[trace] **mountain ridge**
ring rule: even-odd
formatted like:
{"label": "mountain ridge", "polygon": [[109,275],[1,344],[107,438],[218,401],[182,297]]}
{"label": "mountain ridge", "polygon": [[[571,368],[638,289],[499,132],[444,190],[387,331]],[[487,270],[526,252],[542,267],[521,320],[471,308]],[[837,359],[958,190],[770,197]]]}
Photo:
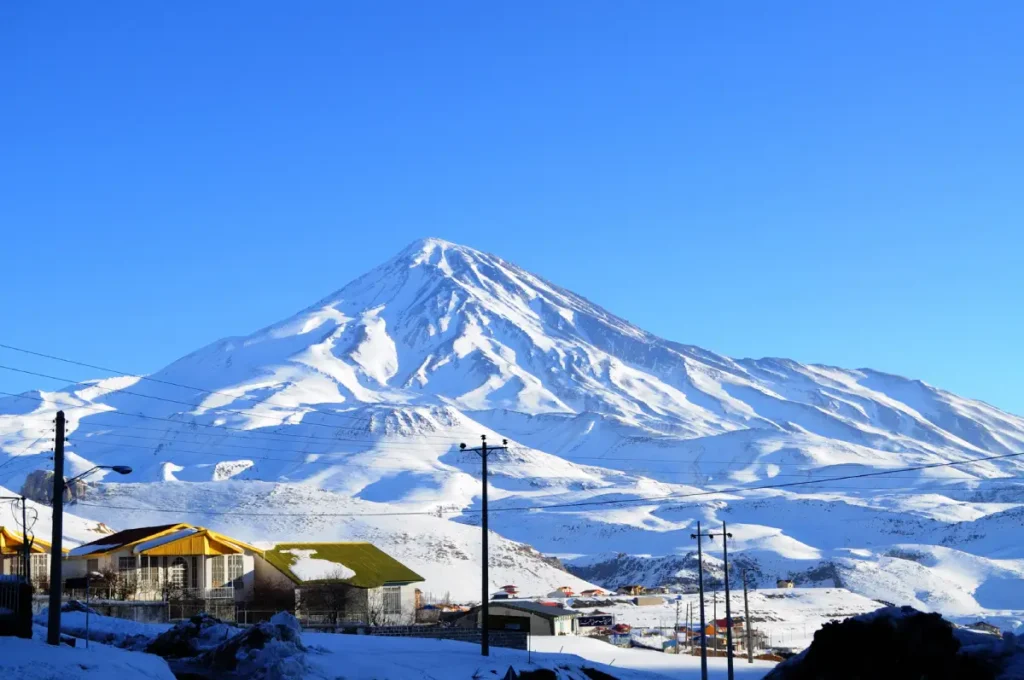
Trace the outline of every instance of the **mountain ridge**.
{"label": "mountain ridge", "polygon": [[[737,529],[737,551],[759,561],[766,578],[860,559],[881,570],[893,532],[916,532],[929,541],[943,524],[970,522],[1024,505],[1020,458],[959,466],[962,461],[1024,450],[1024,419],[918,381],[869,369],[845,369],[778,358],[736,359],[653,335],[584,298],[491,254],[428,237],[290,317],[248,335],[218,339],[149,376],[106,378],[0,400],[0,467],[0,482],[16,487],[32,469],[46,465],[34,426],[62,406],[69,416],[69,472],[125,461],[137,470],[125,483],[100,483],[76,511],[116,525],[124,503],[155,519],[173,510],[196,521],[229,523],[239,531],[297,532],[310,539],[369,535],[392,536],[361,516],[420,512],[421,533],[470,556],[480,484],[475,461],[458,453],[457,442],[510,439],[511,449],[491,466],[493,528],[510,540],[567,558],[616,552],[687,558],[692,522],[724,519]],[[280,523],[254,518],[253,528],[218,513],[245,503],[243,488],[254,489],[269,507],[305,507],[313,519]],[[950,462],[952,466],[838,484],[832,477]],[[794,491],[740,490],[792,480],[821,481],[820,485]],[[314,519],[325,507],[352,514],[331,529]],[[832,523],[800,521],[797,507],[845,518]],[[575,511],[558,506],[622,498],[630,503]],[[393,543],[420,568],[442,573],[400,540]],[[529,559],[517,563],[544,575],[538,589],[562,579]],[[707,494],[695,503],[671,502],[672,495]],[[192,489],[201,489],[217,502],[200,504]],[[971,603],[960,590],[941,602]],[[856,516],[870,531],[844,524]],[[841,527],[846,542],[829,535]],[[994,561],[990,572],[1006,577]]]}

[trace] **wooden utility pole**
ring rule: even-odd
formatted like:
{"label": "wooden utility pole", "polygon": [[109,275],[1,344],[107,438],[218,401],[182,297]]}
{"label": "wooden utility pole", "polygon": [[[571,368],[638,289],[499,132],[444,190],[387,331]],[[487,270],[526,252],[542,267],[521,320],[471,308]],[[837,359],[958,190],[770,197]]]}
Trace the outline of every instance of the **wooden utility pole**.
{"label": "wooden utility pole", "polygon": [[[489,617],[489,599],[490,594],[488,564],[489,557],[488,540],[488,499],[487,458],[490,451],[506,450],[507,446],[507,440],[503,440],[503,445],[499,447],[488,447],[486,440],[486,433],[481,438],[481,446],[476,449],[467,449],[479,454],[482,461],[482,546],[481,617],[481,656],[489,656],[489,634],[490,630]],[[466,445],[462,442],[459,447],[463,451],[467,450]]]}
{"label": "wooden utility pole", "polygon": [[717,615],[717,586],[713,591],[713,619],[714,641],[714,650],[717,657],[718,647],[718,637],[719,631]]}
{"label": "wooden utility pole", "polygon": [[752,624],[749,612],[747,575],[745,569],[742,573],[744,593],[744,616],[747,651],[747,657],[748,663],[753,664],[752,632]]}
{"label": "wooden utility pole", "polygon": [[[721,535],[723,539],[723,561],[725,594],[726,624],[726,637],[727,647],[726,651],[727,663],[727,674],[728,680],[734,680],[734,670],[732,652],[733,647],[731,609],[730,600],[729,577],[728,552],[727,544],[732,535],[727,532],[725,523],[723,522]],[[716,652],[717,650],[717,617],[716,619]]]}
{"label": "wooden utility pole", "polygon": [[48,627],[47,643],[55,646],[60,644],[60,622],[62,591],[62,540],[64,475],[65,413],[59,410],[56,415],[55,430],[52,525],[49,594]]}
{"label": "wooden utility pole", "polygon": [[25,496],[21,496],[22,514],[22,524],[23,534],[22,539],[23,543],[22,548],[23,572],[26,582],[30,584],[30,553],[31,547],[28,537],[26,501]]}
{"label": "wooden utility pole", "polygon": [[678,656],[681,652],[679,641],[679,634],[680,612],[681,595],[676,597],[675,616],[674,634],[675,642],[675,651]]}
{"label": "wooden utility pole", "polygon": [[691,534],[691,538],[697,538],[698,556],[698,577],[699,593],[700,625],[701,655],[701,680],[708,680],[707,661],[706,628],[703,576],[702,547],[702,538],[708,535],[702,533],[700,522],[697,522],[697,534]]}

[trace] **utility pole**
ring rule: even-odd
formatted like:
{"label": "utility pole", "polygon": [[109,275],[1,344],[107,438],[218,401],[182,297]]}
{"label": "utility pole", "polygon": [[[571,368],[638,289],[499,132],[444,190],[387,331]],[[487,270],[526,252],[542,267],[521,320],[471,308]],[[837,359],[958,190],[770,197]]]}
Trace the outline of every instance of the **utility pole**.
{"label": "utility pole", "polygon": [[[730,600],[729,577],[728,552],[727,544],[729,539],[732,538],[732,534],[727,532],[725,521],[722,524],[723,552],[723,562],[725,585],[726,632],[727,642],[726,656],[727,658],[727,674],[728,680],[734,680],[734,670],[732,652],[733,647],[731,609]],[[716,636],[716,651],[717,649],[717,634]]]}
{"label": "utility pole", "polygon": [[21,496],[22,514],[22,527],[23,531],[22,542],[22,552],[23,568],[22,572],[25,576],[26,583],[30,583],[30,550],[31,548],[28,537],[26,502],[25,496]]}
{"label": "utility pole", "polygon": [[718,646],[718,639],[719,631],[717,615],[717,585],[713,592],[713,619],[714,641],[714,649],[717,658]]}
{"label": "utility pole", "polygon": [[477,449],[467,449],[465,443],[460,443],[460,450],[469,450],[479,454],[482,461],[482,545],[481,618],[481,656],[489,656],[489,634],[490,630],[489,619],[489,588],[488,561],[489,557],[488,544],[488,498],[487,489],[488,485],[487,458],[489,451],[507,450],[507,440],[503,439],[503,445],[499,447],[488,447],[485,433],[481,437],[481,446]]}
{"label": "utility pole", "polygon": [[707,659],[706,631],[705,610],[703,578],[702,545],[702,538],[710,535],[701,533],[701,527],[700,522],[697,522],[697,534],[691,534],[691,538],[697,538],[698,556],[698,571],[700,622],[701,656],[701,680],[708,680]]}
{"label": "utility pole", "polygon": [[753,664],[752,634],[752,624],[749,613],[748,594],[747,575],[745,570],[742,572],[744,593],[744,617],[746,638],[747,654],[748,663]]}
{"label": "utility pole", "polygon": [[54,462],[52,527],[50,569],[48,626],[47,643],[55,646],[60,644],[60,622],[62,586],[62,540],[64,475],[65,413],[59,410],[56,415]]}
{"label": "utility pole", "polygon": [[676,597],[675,616],[674,634],[675,640],[675,651],[678,656],[681,652],[679,641],[679,631],[680,613],[681,595]]}

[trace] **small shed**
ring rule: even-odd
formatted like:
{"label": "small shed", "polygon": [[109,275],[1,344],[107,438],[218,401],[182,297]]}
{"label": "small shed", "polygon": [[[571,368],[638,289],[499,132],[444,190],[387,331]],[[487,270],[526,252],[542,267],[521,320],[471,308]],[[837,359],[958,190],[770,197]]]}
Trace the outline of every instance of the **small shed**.
{"label": "small shed", "polygon": [[659,606],[665,604],[665,600],[663,597],[653,596],[637,596],[632,599],[633,604],[637,606]]}
{"label": "small shed", "polygon": [[778,579],[777,582],[777,588],[784,589],[791,589],[795,587],[794,581],[791,579]]}
{"label": "small shed", "polygon": [[[509,630],[527,632],[533,635],[555,636],[560,635],[577,635],[579,612],[556,605],[548,605],[526,600],[508,600],[489,603],[488,609],[490,617],[489,622],[492,630]],[[458,622],[461,627],[479,626],[481,607],[476,606],[469,613]]]}

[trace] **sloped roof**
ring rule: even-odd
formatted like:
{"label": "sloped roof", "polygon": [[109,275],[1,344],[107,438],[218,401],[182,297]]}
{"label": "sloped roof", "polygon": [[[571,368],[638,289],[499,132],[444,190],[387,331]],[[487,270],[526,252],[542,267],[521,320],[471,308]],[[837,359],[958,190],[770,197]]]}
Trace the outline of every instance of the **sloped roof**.
{"label": "sloped roof", "polygon": [[[271,564],[297,584],[309,584],[338,582],[364,588],[374,588],[389,583],[407,583],[424,581],[422,577],[369,542],[321,542],[317,543],[279,543],[264,553],[264,558]],[[351,577],[302,580],[293,570],[303,558],[303,552],[313,559],[327,561],[354,572]]]}
{"label": "sloped roof", "polygon": [[[539,615],[546,618],[553,618],[565,616],[579,616],[581,612],[564,608],[560,606],[547,605],[539,602],[527,600],[502,600],[492,602],[489,607],[502,607],[514,609]],[[479,606],[476,606],[473,611],[479,610]]]}
{"label": "sloped roof", "polygon": [[[4,554],[16,553],[21,551],[24,541],[23,533],[19,528],[16,532],[11,530],[4,526],[0,526],[0,551]],[[49,542],[37,537],[31,537],[31,546],[30,551],[36,553],[49,553],[52,547]],[[68,552],[68,548],[62,548],[62,552]]]}
{"label": "sloped roof", "polygon": [[167,531],[184,527],[184,524],[171,524],[146,527],[142,527],[120,531],[74,548],[69,556],[94,555],[114,551],[137,542],[145,540]]}
{"label": "sloped roof", "polygon": [[157,554],[224,554],[241,552],[243,548],[261,554],[261,550],[235,539],[202,527],[198,527],[185,523],[127,529],[79,546],[70,551],[69,557],[90,557],[106,554],[131,547],[134,553]]}

